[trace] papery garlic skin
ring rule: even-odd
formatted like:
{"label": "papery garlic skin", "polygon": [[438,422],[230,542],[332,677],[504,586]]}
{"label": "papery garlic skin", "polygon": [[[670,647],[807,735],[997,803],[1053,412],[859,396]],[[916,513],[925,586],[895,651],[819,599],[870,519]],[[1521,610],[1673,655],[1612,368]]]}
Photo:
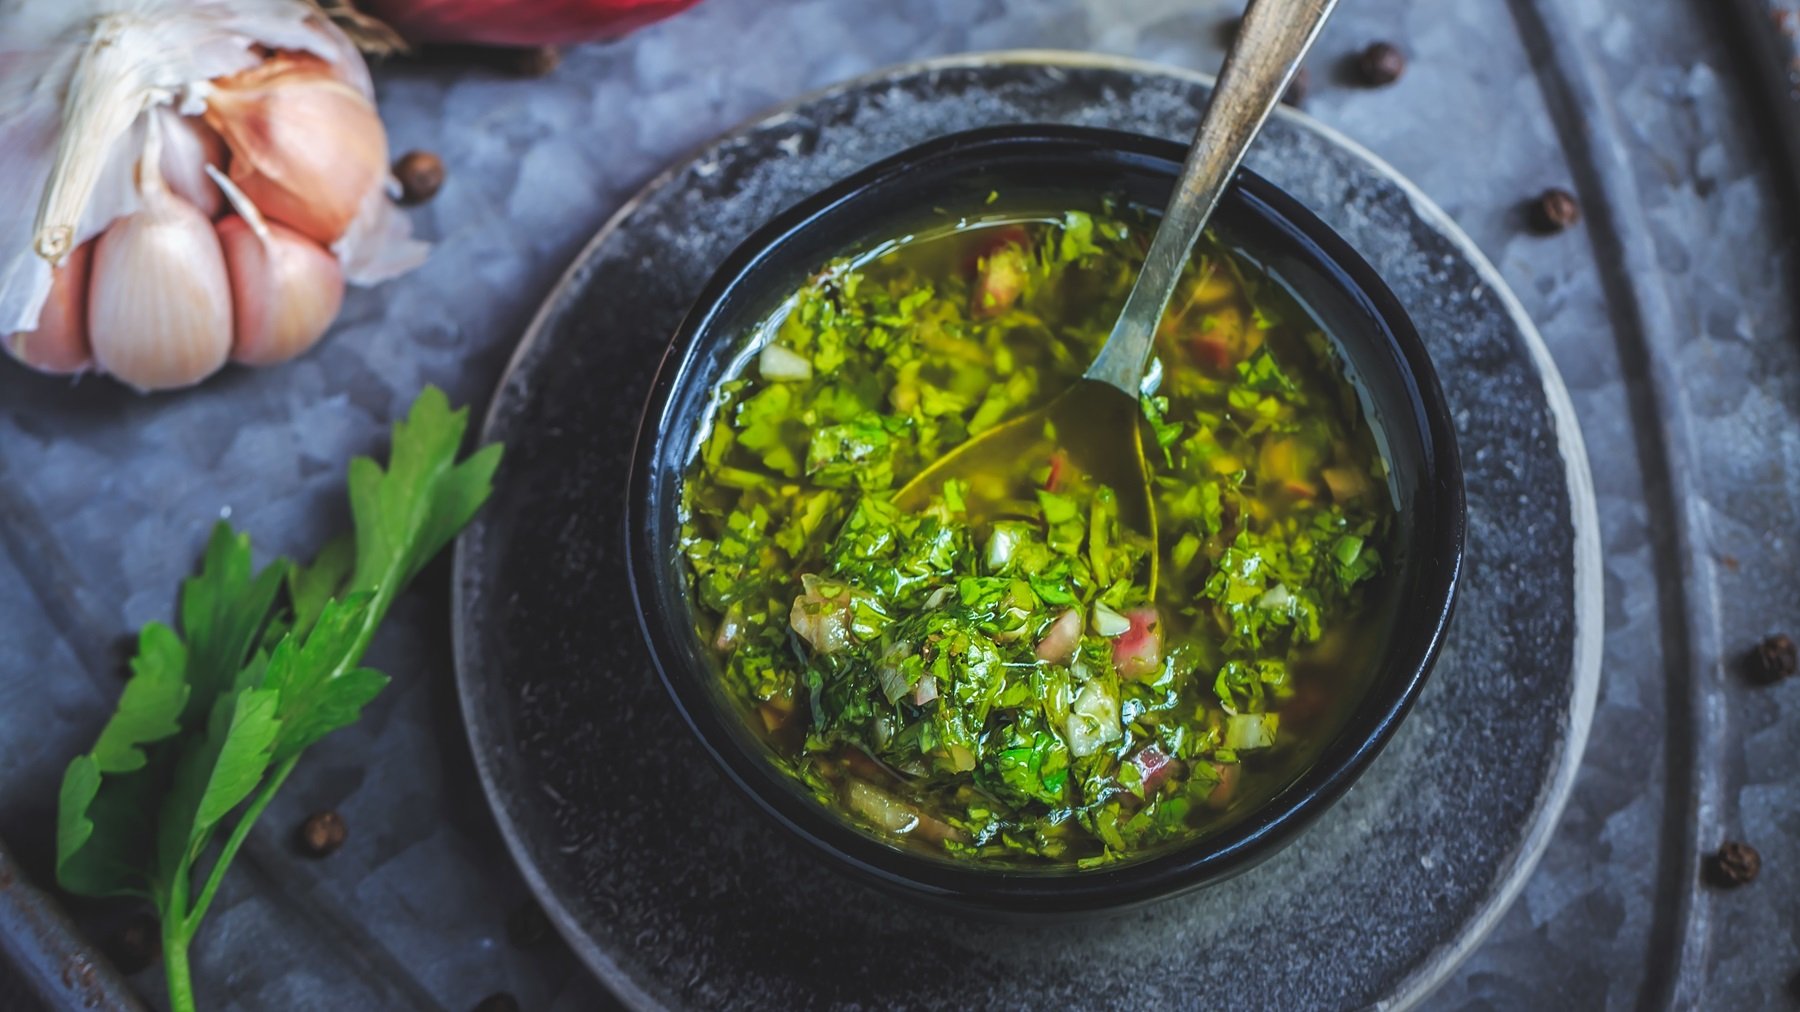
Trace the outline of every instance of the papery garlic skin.
{"label": "papery garlic skin", "polygon": [[250,71],[218,80],[207,99],[206,121],[224,140],[231,153],[228,176],[266,217],[286,225],[327,246],[342,238],[370,193],[379,191],[387,175],[386,133],[371,102],[356,88],[340,79],[324,61],[307,55],[277,54]]}
{"label": "papery garlic skin", "polygon": [[99,239],[94,255],[88,294],[88,323],[94,358],[99,369],[143,391],[188,387],[217,371],[226,361],[233,343],[231,290],[222,248],[210,220],[194,206],[168,192],[153,173],[145,173],[155,182],[144,186],[142,209],[113,223]]}
{"label": "papery garlic skin", "polygon": [[88,340],[86,303],[94,243],[89,241],[76,248],[61,265],[55,268],[49,294],[40,312],[36,329],[7,336],[3,343],[6,351],[19,361],[39,371],[55,374],[73,374],[85,371],[92,366],[92,355]]}
{"label": "papery garlic skin", "polygon": [[345,235],[330,247],[343,266],[346,279],[351,284],[369,286],[400,276],[424,262],[430,250],[429,244],[411,238],[411,224],[384,188],[371,191]]}
{"label": "papery garlic skin", "polygon": [[322,337],[341,308],[344,292],[343,271],[334,256],[303,235],[276,222],[265,222],[262,235],[244,217],[234,214],[221,219],[216,226],[230,278],[235,330],[231,359],[248,365],[268,365],[287,361],[310,349]]}

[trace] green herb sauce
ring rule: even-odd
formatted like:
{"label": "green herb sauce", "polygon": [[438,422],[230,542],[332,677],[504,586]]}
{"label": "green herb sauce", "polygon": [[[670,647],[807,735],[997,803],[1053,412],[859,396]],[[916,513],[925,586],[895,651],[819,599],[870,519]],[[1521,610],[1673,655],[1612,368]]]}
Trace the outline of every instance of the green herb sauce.
{"label": "green herb sauce", "polygon": [[[1359,697],[1372,649],[1368,583],[1381,569],[1393,508],[1383,463],[1331,344],[1285,290],[1212,236],[1203,239],[1158,333],[1159,393],[1144,400],[1144,435],[1161,538],[1154,547],[1119,525],[1112,489],[1091,484],[1054,449],[997,477],[1034,490],[991,518],[973,520],[955,483],[927,509],[907,515],[888,499],[911,475],[974,434],[1042,404],[1075,381],[1107,335],[1140,263],[1149,230],[1127,213],[1069,213],[1057,219],[993,220],[908,238],[874,256],[829,264],[750,337],[743,372],[722,384],[683,489],[683,546],[702,623],[725,685],[778,761],[828,806],[892,842],[962,859],[1019,864],[1104,864],[1204,834],[1256,806],[1302,771]],[[1149,552],[1161,560],[1154,600],[1149,588]]]}

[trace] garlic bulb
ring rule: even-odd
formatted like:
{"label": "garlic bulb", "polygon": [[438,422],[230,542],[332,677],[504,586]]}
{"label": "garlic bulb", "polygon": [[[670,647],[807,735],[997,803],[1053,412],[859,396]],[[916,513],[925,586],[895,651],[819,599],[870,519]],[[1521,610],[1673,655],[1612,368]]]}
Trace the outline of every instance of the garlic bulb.
{"label": "garlic bulb", "polygon": [[343,273],[337,261],[324,249],[301,234],[276,222],[254,223],[240,215],[229,215],[216,226],[229,272],[235,328],[232,360],[251,365],[267,365],[286,361],[310,349],[325,332],[341,307],[344,291]]}
{"label": "garlic bulb", "polygon": [[20,361],[40,371],[56,374],[70,374],[85,371],[91,364],[92,358],[87,334],[86,299],[94,244],[90,242],[77,247],[54,272],[49,295],[38,317],[36,329],[11,335],[4,342],[7,351]]}
{"label": "garlic bulb", "polygon": [[206,121],[224,140],[231,152],[230,178],[269,219],[286,224],[322,244],[331,244],[345,233],[368,193],[381,187],[387,172],[386,135],[371,103],[363,94],[336,76],[328,64],[314,56],[280,54],[250,70],[215,81],[216,90],[207,98]]}
{"label": "garlic bulb", "polygon": [[190,386],[221,368],[233,344],[231,290],[220,240],[206,215],[169,191],[161,176],[159,133],[154,124],[139,168],[141,209],[112,223],[99,240],[93,257],[88,296],[88,324],[94,359],[101,370],[143,391]]}
{"label": "garlic bulb", "polygon": [[[99,367],[145,389],[192,383],[229,354],[232,320],[247,320],[240,358],[270,362],[299,351],[324,329],[344,283],[375,284],[422,263],[425,251],[388,195],[386,143],[365,64],[347,37],[310,0],[0,0],[0,195],[0,303],[0,336],[30,364],[49,370],[78,369],[89,346]],[[313,293],[237,312],[215,218],[225,209],[217,178],[240,182],[238,212],[254,225],[270,279],[287,290]],[[253,252],[234,224],[225,229],[248,277]],[[169,362],[151,363],[146,349],[166,345]],[[80,341],[82,311],[91,343]],[[337,259],[337,279],[324,261]]]}

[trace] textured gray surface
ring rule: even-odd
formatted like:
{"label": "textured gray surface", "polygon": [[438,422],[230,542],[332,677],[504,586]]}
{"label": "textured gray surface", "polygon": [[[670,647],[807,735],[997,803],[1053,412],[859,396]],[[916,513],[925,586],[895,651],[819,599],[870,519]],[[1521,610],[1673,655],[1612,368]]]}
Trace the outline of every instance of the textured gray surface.
{"label": "textured gray surface", "polygon": [[1769,114],[1778,125],[1774,138],[1776,148],[1786,153],[1786,172],[1800,175],[1800,0],[1732,0],[1734,28],[1733,49],[1750,57],[1749,69],[1764,94]]}
{"label": "textured gray surface", "polygon": [[[459,649],[476,752],[507,831],[554,913],[567,917],[582,957],[648,1003],[705,1008],[726,994],[746,1007],[774,1009],[859,1002],[925,1007],[1075,1004],[1150,1008],[1223,982],[1276,1008],[1412,1001],[1443,976],[1520,884],[1560,806],[1594,701],[1600,614],[1597,534],[1585,467],[1560,383],[1537,373],[1536,338],[1522,332],[1503,293],[1393,178],[1291,116],[1266,127],[1252,165],[1328,220],[1369,258],[1410,312],[1446,382],[1469,488],[1469,538],[1457,613],[1437,671],[1393,743],[1337,808],[1270,862],[1204,892],[1105,923],[1004,930],[909,907],[821,872],[816,860],[751,815],[688,741],[639,644],[621,558],[619,479],[631,449],[609,439],[629,427],[669,335],[715,264],[772,212],[879,158],[934,136],[997,122],[1074,122],[1180,137],[1191,135],[1204,92],[1195,82],[1124,68],[1004,61],[950,62],[887,75],[815,98],[729,139],[648,192],[584,258],[539,322],[495,403],[492,435],[527,450],[504,466],[500,492],[468,534],[458,569]],[[817,959],[854,970],[819,974]]]}
{"label": "textured gray surface", "polygon": [[0,995],[22,1005],[28,996],[50,1004],[71,1004],[104,1012],[143,1012],[129,984],[87,946],[78,944],[79,932],[55,897],[38,888],[18,867],[5,846],[0,843]]}
{"label": "textured gray surface", "polygon": [[[1800,964],[1798,681],[1768,691],[1745,688],[1728,663],[1765,632],[1800,623],[1800,429],[1792,206],[1738,41],[1758,25],[1731,26],[1710,0],[1514,0],[1498,5],[1365,0],[1345,5],[1318,47],[1309,111],[1382,154],[1454,216],[1499,267],[1541,328],[1573,393],[1592,454],[1607,558],[1606,674],[1586,761],[1564,824],[1520,901],[1435,1002],[1442,1007],[1777,1007]],[[797,93],[897,60],[996,46],[1069,46],[1213,69],[1230,3],[1187,0],[710,0],[695,11],[620,43],[575,53],[551,79],[523,83],[391,67],[380,82],[395,146],[438,149],[451,165],[451,183],[415,220],[440,248],[420,274],[352,298],[333,338],[307,361],[269,373],[232,372],[193,394],[142,401],[95,383],[68,385],[0,367],[0,569],[0,711],[0,830],[34,874],[47,868],[49,807],[61,763],[89,740],[115,693],[113,640],[140,621],[163,617],[212,517],[228,506],[270,552],[307,550],[342,525],[341,470],[430,379],[462,400],[484,400],[531,313],[569,258],[617,205],[663,164],[741,119]],[[509,949],[500,922],[523,892],[477,799],[450,687],[444,570],[432,570],[371,658],[398,677],[366,726],[324,743],[273,811],[202,942],[198,971],[215,1006],[309,1007],[304,995],[335,994],[331,1007],[465,1007],[490,990],[510,986],[531,1006],[589,1007],[599,994],[564,954]],[[1730,895],[1691,894],[1697,850],[1729,835],[1750,838],[1765,854],[1763,879]],[[1589,213],[1583,229],[1551,240],[1523,235],[1518,204],[1545,185],[1573,183]],[[1408,74],[1392,88],[1364,92],[1335,79],[1338,60],[1377,36],[1397,40],[1412,56]],[[351,820],[351,847],[326,863],[299,862],[285,851],[289,829],[313,806],[339,805]],[[154,971],[136,980],[152,996],[161,988]]]}

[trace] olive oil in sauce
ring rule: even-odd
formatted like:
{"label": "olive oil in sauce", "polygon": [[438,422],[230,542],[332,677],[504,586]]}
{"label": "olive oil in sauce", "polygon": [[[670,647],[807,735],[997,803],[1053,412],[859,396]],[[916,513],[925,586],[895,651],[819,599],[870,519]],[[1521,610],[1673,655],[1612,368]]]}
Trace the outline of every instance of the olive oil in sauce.
{"label": "olive oil in sauce", "polygon": [[702,628],[719,658],[719,676],[778,761],[828,806],[889,841],[958,860],[1090,867],[1139,856],[1212,831],[1266,800],[1310,764],[1360,698],[1376,648],[1368,619],[1394,515],[1384,464],[1328,338],[1279,283],[1211,235],[1202,240],[1157,335],[1158,390],[1143,402],[1143,433],[1161,536],[1154,546],[1118,522],[1117,493],[1076,472],[1051,431],[1037,448],[972,479],[1009,490],[999,508],[970,509],[974,488],[950,486],[924,510],[900,511],[889,499],[913,474],[975,434],[1041,405],[1076,381],[1110,331],[1148,242],[1148,228],[1132,213],[1073,213],[967,222],[884,244],[875,254],[827,265],[747,340],[762,344],[723,385],[684,485],[683,545]]}

